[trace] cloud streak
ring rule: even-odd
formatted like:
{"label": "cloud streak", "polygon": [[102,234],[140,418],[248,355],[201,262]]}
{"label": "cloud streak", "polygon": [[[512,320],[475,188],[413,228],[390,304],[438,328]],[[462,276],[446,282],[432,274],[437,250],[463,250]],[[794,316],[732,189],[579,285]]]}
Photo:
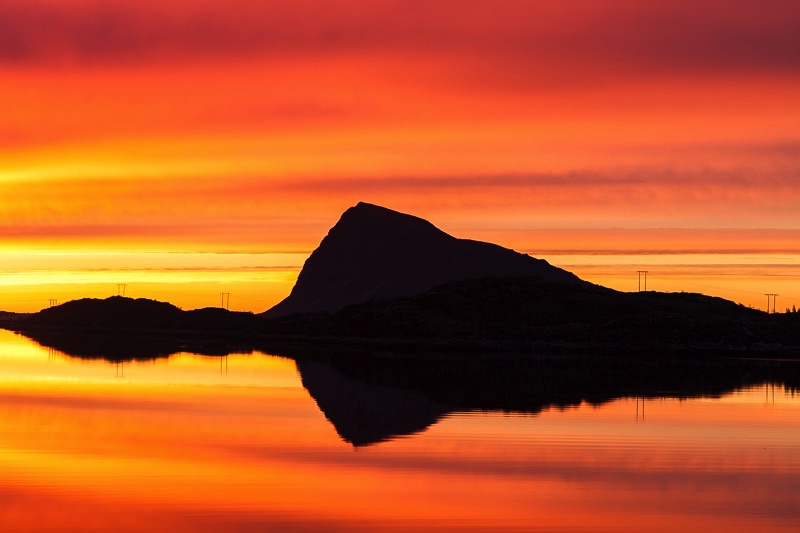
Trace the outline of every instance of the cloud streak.
{"label": "cloud streak", "polygon": [[[6,183],[0,205],[0,241],[85,240],[112,243],[120,241],[202,243],[219,247],[312,247],[342,211],[362,199],[444,222],[453,227],[504,231],[541,228],[652,228],[657,227],[800,228],[796,206],[800,204],[800,161],[790,158],[783,166],[727,166],[723,164],[702,169],[643,166],[509,174],[373,176],[347,178],[251,175],[182,175],[144,180],[135,175],[90,179],[66,178],[56,181]],[[616,237],[608,241],[624,249],[626,244]],[[728,235],[725,249],[737,248]],[[669,242],[680,248],[680,238]]]}
{"label": "cloud streak", "polygon": [[54,64],[103,65],[218,61],[237,61],[254,56],[281,57],[309,57],[363,54],[420,57],[465,73],[502,75],[508,82],[538,74],[554,79],[642,72],[795,71],[800,65],[800,5],[792,0],[777,0],[757,5],[745,0],[721,0],[653,2],[618,0],[607,2],[531,2],[519,0],[458,2],[386,1],[254,0],[200,1],[177,0],[166,5],[128,0],[109,2],[81,0],[66,3],[52,0],[10,0],[0,5],[0,65],[43,65]]}
{"label": "cloud streak", "polygon": [[746,0],[661,1],[615,0],[591,2],[504,0],[491,1],[177,0],[160,5],[136,0],[8,0],[0,3],[0,99],[5,105],[0,124],[0,240],[132,239],[224,243],[235,234],[236,246],[269,240],[284,248],[311,245],[341,211],[361,199],[452,222],[457,226],[518,227],[798,227],[800,199],[796,95],[800,82],[800,4],[793,0],[777,0],[758,6]]}

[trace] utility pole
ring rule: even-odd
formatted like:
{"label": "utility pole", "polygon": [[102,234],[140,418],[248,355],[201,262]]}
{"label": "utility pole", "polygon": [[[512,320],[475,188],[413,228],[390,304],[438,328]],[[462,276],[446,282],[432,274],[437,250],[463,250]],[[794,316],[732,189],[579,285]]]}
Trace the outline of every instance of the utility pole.
{"label": "utility pole", "polygon": [[224,309],[229,310],[230,292],[224,292],[219,294],[221,294],[221,307]]}
{"label": "utility pole", "polygon": [[773,305],[772,309],[772,313],[776,313],[776,297],[780,295],[776,293],[765,293],[765,297],[766,295],[768,300],[767,309],[767,313],[770,313],[770,298],[772,299],[772,303]]}
{"label": "utility pole", "polygon": [[58,300],[53,298],[49,299],[49,306],[52,307],[57,306],[58,304]]}
{"label": "utility pole", "polygon": [[638,291],[641,292],[642,290],[642,281],[644,281],[644,290],[646,293],[647,289],[647,275],[648,271],[646,270],[639,270],[637,271],[638,279]]}
{"label": "utility pole", "polygon": [[117,284],[118,292],[117,296],[125,296],[125,292],[126,290],[127,284]]}

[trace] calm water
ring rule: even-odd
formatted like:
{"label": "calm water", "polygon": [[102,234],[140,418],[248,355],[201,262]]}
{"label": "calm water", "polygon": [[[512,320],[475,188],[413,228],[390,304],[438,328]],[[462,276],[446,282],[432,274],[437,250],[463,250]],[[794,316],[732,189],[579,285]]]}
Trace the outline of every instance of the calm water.
{"label": "calm water", "polygon": [[156,360],[120,363],[74,358],[0,329],[0,531],[202,531],[469,530],[492,531],[800,531],[800,398],[781,384],[754,383],[711,397],[683,398],[628,395],[558,408],[540,404],[515,411],[453,409],[417,390],[404,390],[347,376],[321,362],[301,362],[260,353],[211,357],[183,353]]}

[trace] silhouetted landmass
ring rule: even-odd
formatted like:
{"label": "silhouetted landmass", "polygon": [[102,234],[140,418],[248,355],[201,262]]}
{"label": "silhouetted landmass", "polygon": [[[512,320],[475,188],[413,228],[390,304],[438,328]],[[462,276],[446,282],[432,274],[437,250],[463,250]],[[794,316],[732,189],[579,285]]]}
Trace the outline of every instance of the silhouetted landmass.
{"label": "silhouetted landmass", "polygon": [[231,312],[217,308],[183,311],[168,303],[120,297],[76,300],[28,316],[0,315],[0,326],[41,338],[93,335],[100,353],[100,338],[112,339],[123,334],[148,354],[155,350],[142,339],[149,336],[169,339],[168,351],[177,346],[198,346],[220,351],[279,347],[289,342],[334,346],[368,344],[372,349],[409,350],[568,352],[659,354],[667,353],[740,354],[795,357],[800,355],[800,313],[767,314],[722,299],[693,293],[621,292],[588,283],[545,262],[495,245],[453,238],[422,219],[364,203],[348,209],[307,261],[290,296],[264,315]]}
{"label": "silhouetted landmass", "polygon": [[29,317],[31,315],[28,313],[16,313],[12,312],[0,311],[0,328],[4,324],[10,325],[16,323]]}
{"label": "silhouetted landmass", "polygon": [[538,351],[570,351],[581,350],[647,353],[678,352],[732,352],[772,354],[778,352],[796,355],[800,341],[800,320],[786,315],[769,315],[719,298],[690,293],[620,292],[594,285],[549,283],[537,278],[485,278],[445,284],[418,296],[356,304],[337,312],[296,315],[268,320],[268,332],[310,338],[368,341],[375,345],[449,349],[504,349]]}
{"label": "silhouetted landmass", "polygon": [[240,331],[249,329],[256,331],[263,325],[262,321],[251,313],[231,312],[221,308],[207,308],[188,311],[184,311],[171,304],[148,299],[135,299],[117,296],[104,299],[79,299],[46,309],[31,315],[21,323],[23,327],[48,326],[72,327],[104,329],[109,328],[153,330],[182,329],[213,331]]}
{"label": "silhouetted landmass", "polygon": [[251,350],[255,339],[260,337],[264,321],[251,313],[232,312],[219,308],[212,308],[184,311],[170,304],[147,299],[137,299],[115,296],[105,299],[80,299],[42,310],[10,323],[0,322],[1,326],[21,332],[42,344],[72,355],[84,357],[97,357],[113,360],[147,359],[167,356],[172,353],[186,351],[211,355],[223,355],[234,352]]}
{"label": "silhouetted landmass", "polygon": [[269,317],[321,311],[335,311],[354,303],[419,294],[443,283],[475,278],[535,276],[547,281],[577,284],[583,283],[577,276],[538,259],[489,243],[455,238],[440,230],[426,220],[362,202],[346,211],[306,262],[290,295],[263,315]]}
{"label": "silhouetted landmass", "polygon": [[[334,313],[299,314],[271,319],[214,308],[184,311],[167,303],[114,296],[105,300],[87,299],[67,303],[29,315],[15,316],[0,325],[48,343],[76,343],[84,348],[93,344],[92,354],[108,353],[117,358],[135,357],[138,349],[144,356],[181,350],[192,350],[215,353],[260,349],[268,350],[290,343],[312,343],[316,345],[363,345],[386,350],[519,351],[532,353],[573,352],[658,354],[669,353],[711,353],[793,357],[800,354],[800,314],[768,314],[721,299],[692,293],[624,293],[589,284],[553,284],[537,278],[484,278],[446,284],[412,297],[373,301],[352,305]],[[92,337],[91,343],[78,340],[80,336]]]}
{"label": "silhouetted landmass", "polygon": [[[689,293],[624,293],[589,284],[553,284],[537,278],[484,278],[446,284],[412,297],[373,301],[352,305],[334,313],[299,314],[271,319],[214,308],[184,311],[164,302],[120,297],[76,300],[29,315],[15,315],[5,322],[0,316],[0,325],[40,340],[93,347],[92,354],[107,353],[116,358],[154,355],[158,344],[150,341],[153,336],[166,341],[159,354],[182,349],[218,353],[256,349],[269,349],[290,342],[338,345],[367,345],[375,349],[474,351],[574,352],[659,354],[666,353],[697,353],[748,354],[754,356],[798,356],[800,343],[800,314],[766,314],[722,299]],[[91,343],[72,339],[81,336],[93,337]]]}
{"label": "silhouetted landmass", "polygon": [[118,296],[105,299],[86,298],[67,302],[60,305],[44,309],[30,316],[25,322],[24,327],[53,326],[89,328],[159,329],[178,326],[183,317],[183,312],[174,305],[149,299],[134,299]]}
{"label": "silhouetted landmass", "polygon": [[[546,408],[575,406],[583,402],[598,404],[623,397],[638,398],[716,396],[747,386],[772,383],[798,390],[800,380],[800,340],[800,313],[767,314],[718,298],[689,293],[624,293],[591,284],[544,262],[491,244],[455,239],[421,219],[364,203],[348,210],[306,264],[290,297],[263,316],[212,308],[184,311],[170,304],[151,300],[119,297],[77,300],[30,314],[0,313],[0,327],[19,331],[42,344],[73,356],[118,361],[156,358],[183,351],[214,355],[259,350],[295,358],[305,387],[344,440],[360,446],[422,431],[450,413],[473,410],[499,410],[535,414]],[[740,357],[680,358],[681,354],[736,355]]]}

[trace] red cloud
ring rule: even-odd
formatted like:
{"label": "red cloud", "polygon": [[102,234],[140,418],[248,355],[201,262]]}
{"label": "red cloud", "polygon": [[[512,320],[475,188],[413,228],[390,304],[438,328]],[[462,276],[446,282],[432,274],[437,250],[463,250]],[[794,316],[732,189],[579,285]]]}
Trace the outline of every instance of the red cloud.
{"label": "red cloud", "polygon": [[137,0],[101,1],[7,0],[0,7],[0,62],[8,64],[111,64],[237,60],[255,55],[284,57],[347,54],[393,54],[439,63],[443,69],[508,83],[546,83],[620,75],[625,72],[778,70],[796,72],[800,65],[800,3],[794,0],[773,0],[764,4],[746,0],[721,0],[650,2],[620,0],[605,2],[533,2],[521,0],[464,1],[446,0],[434,2],[410,1],[252,0],[145,2]]}

